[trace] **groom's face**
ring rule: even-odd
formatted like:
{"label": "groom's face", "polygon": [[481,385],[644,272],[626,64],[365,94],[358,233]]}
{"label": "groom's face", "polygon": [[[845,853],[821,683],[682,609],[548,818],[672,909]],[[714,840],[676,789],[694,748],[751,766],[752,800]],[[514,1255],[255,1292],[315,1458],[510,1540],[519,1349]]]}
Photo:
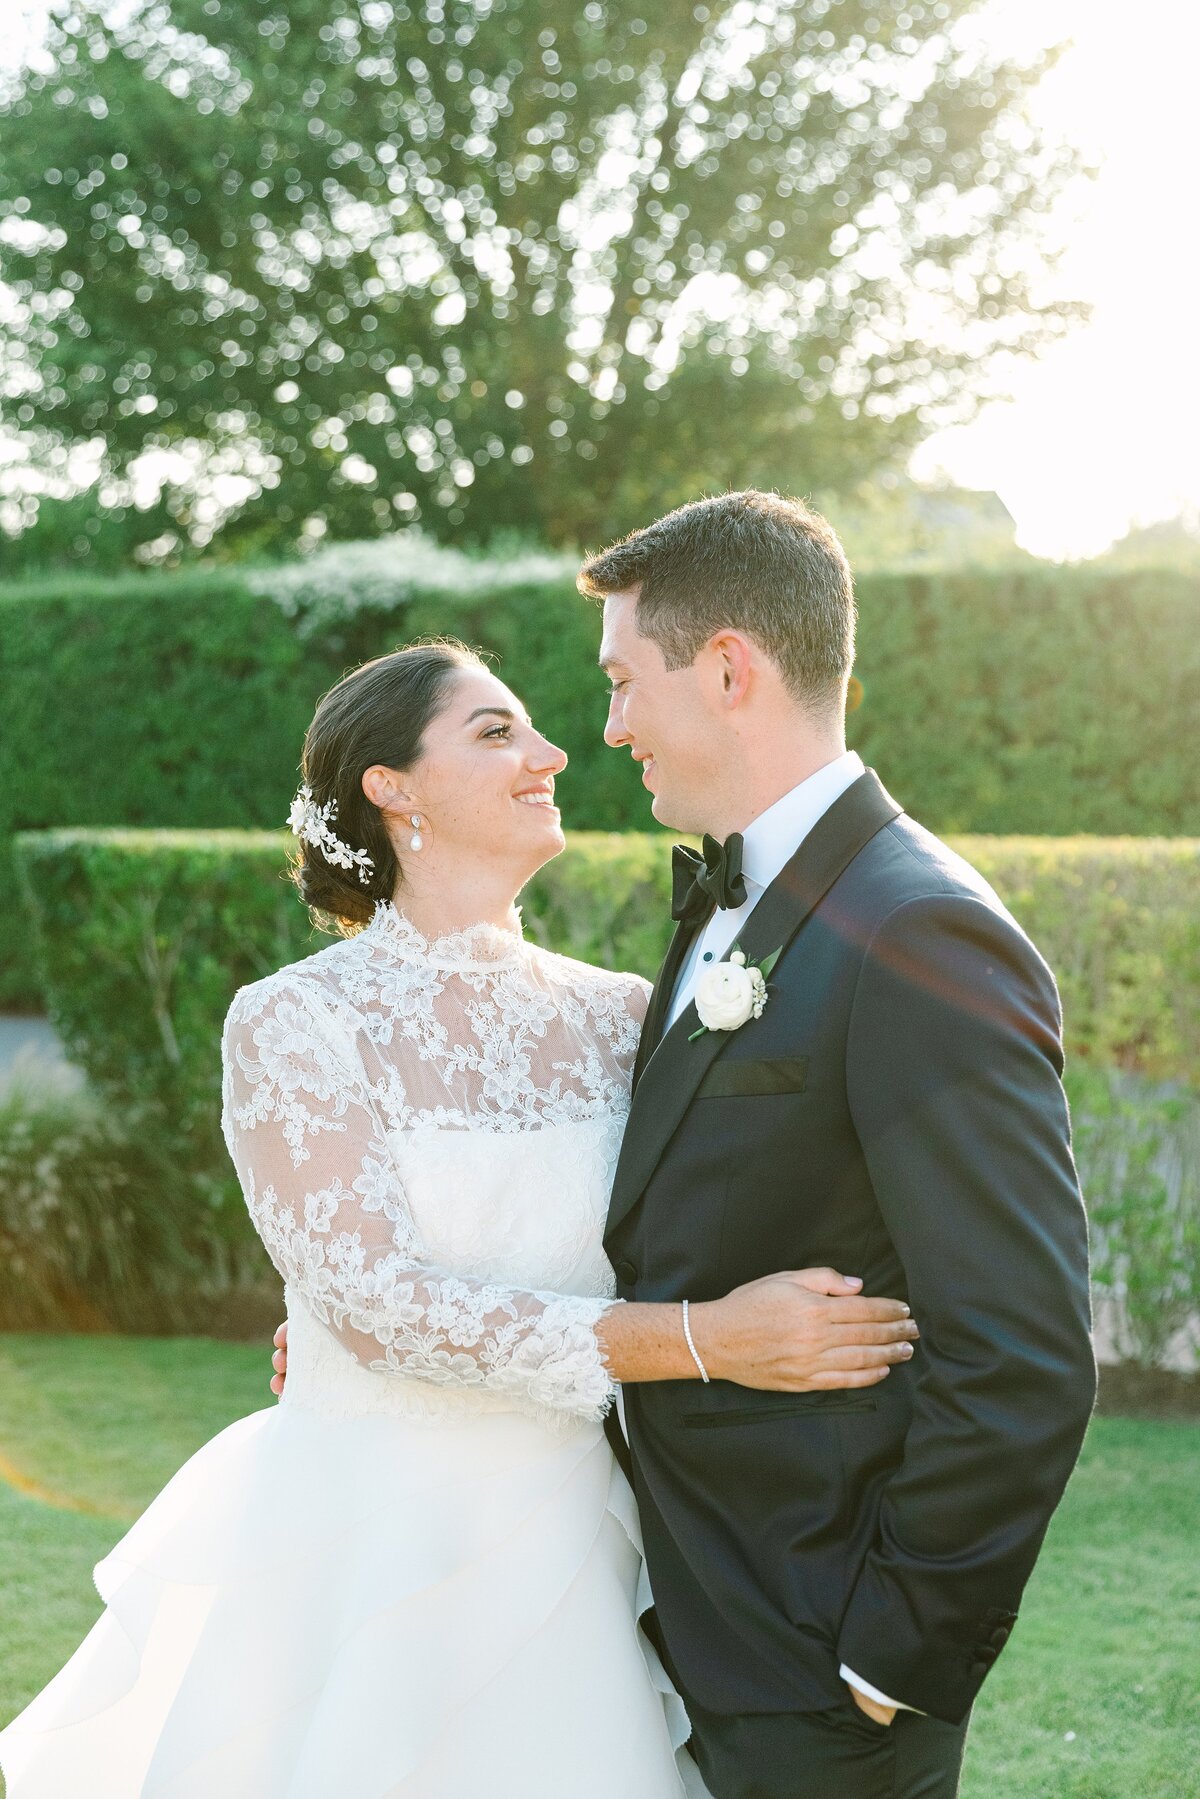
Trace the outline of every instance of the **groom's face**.
{"label": "groom's face", "polygon": [[627,747],[642,767],[642,782],[650,793],[653,816],[661,823],[683,831],[702,832],[711,818],[713,786],[720,773],[718,721],[712,715],[702,671],[697,664],[668,670],[660,645],[639,633],[636,620],[637,591],[610,594],[604,602],[604,629],[599,662],[610,680],[611,700],[604,736],[609,747]]}

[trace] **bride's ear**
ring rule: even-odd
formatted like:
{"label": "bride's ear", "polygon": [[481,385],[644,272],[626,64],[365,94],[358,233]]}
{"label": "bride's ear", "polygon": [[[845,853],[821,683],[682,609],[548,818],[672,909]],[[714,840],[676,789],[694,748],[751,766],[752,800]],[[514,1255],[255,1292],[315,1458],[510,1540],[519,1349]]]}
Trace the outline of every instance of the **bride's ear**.
{"label": "bride's ear", "polygon": [[399,784],[396,772],[376,763],[364,771],[361,784],[364,793],[370,802],[382,811],[388,812],[412,810],[410,796]]}

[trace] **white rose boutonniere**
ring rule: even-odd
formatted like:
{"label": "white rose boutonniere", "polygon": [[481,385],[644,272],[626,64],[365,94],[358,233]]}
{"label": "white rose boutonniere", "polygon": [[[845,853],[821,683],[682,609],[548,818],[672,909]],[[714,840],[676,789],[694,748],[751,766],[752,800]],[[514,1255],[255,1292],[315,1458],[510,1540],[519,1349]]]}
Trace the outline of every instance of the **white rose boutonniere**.
{"label": "white rose boutonniere", "polygon": [[695,1002],[702,1027],[688,1038],[689,1042],[709,1031],[732,1031],[738,1029],[751,1019],[761,1017],[768,999],[767,980],[781,952],[779,949],[759,963],[748,963],[744,952],[735,949],[727,962],[719,963],[704,972],[697,984]]}

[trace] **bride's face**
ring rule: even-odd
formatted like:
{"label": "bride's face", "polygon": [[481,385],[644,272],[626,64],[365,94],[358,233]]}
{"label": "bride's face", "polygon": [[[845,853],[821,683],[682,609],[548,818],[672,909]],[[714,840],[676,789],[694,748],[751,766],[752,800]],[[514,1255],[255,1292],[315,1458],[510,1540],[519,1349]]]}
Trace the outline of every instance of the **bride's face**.
{"label": "bride's face", "polygon": [[[526,877],[565,847],[559,810],[554,802],[555,777],[567,766],[567,756],[536,729],[519,699],[488,670],[467,668],[453,676],[447,701],[424,733],[419,760],[402,774],[402,803],[387,806],[389,824],[398,840],[401,865],[412,867],[410,812],[421,816],[428,863],[464,857],[491,861]],[[363,780],[367,793],[372,772],[368,771]]]}

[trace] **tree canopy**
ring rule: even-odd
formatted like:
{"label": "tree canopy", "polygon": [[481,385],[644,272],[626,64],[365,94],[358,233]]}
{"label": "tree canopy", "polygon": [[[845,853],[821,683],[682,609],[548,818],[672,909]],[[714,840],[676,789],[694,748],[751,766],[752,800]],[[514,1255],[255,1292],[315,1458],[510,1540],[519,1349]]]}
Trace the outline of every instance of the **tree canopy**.
{"label": "tree canopy", "polygon": [[305,529],[363,537],[418,518],[433,533],[475,539],[512,526],[551,542],[596,542],[696,493],[733,484],[836,490],[900,454],[930,425],[963,416],[999,359],[1030,351],[1061,328],[1069,309],[1037,302],[1045,262],[1038,224],[1074,168],[1070,153],[1038,136],[1024,104],[1047,59],[1001,60],[971,28],[972,0],[358,0],[152,0],[116,11],[99,0],[57,0],[44,46],[13,82],[0,111],[0,239],[4,389],[31,461],[61,482],[68,458],[90,445],[109,500],[122,500],[149,452],[172,452],[153,526],[239,554],[294,543]]}

